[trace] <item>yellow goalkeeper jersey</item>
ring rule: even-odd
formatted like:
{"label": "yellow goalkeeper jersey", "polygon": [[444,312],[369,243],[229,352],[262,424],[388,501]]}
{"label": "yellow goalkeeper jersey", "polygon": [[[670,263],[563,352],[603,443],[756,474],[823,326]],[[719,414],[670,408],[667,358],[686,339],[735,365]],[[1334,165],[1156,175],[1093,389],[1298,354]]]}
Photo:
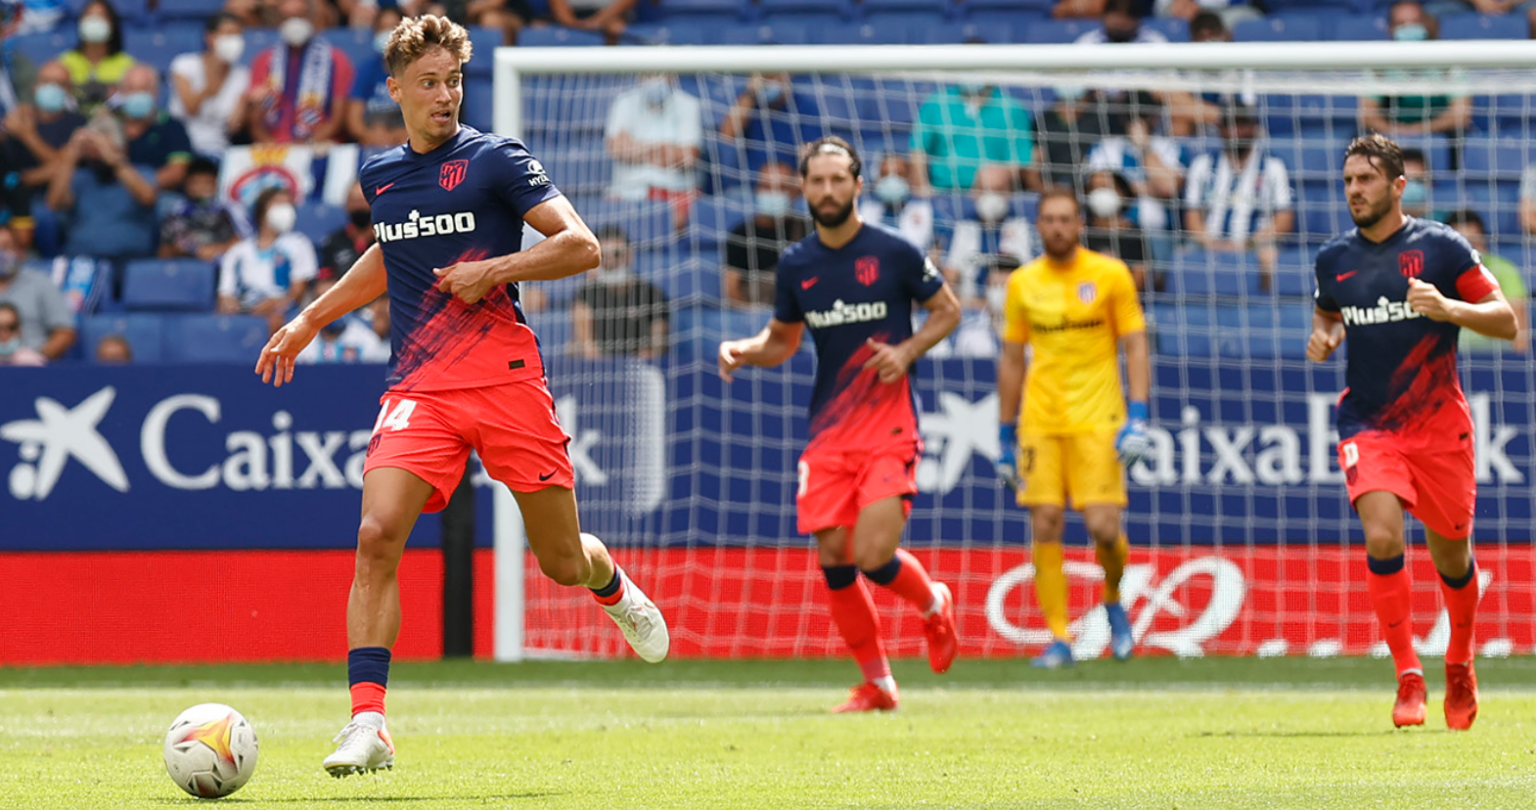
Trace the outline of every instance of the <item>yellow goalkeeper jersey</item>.
{"label": "yellow goalkeeper jersey", "polygon": [[1119,337],[1145,330],[1145,322],[1130,273],[1123,261],[1080,247],[1072,261],[1063,266],[1043,256],[1013,272],[1008,280],[1003,337],[1006,341],[1029,344],[1033,351],[1024,388],[1019,432],[1035,434],[1073,434],[1120,428],[1126,417],[1118,354]]}

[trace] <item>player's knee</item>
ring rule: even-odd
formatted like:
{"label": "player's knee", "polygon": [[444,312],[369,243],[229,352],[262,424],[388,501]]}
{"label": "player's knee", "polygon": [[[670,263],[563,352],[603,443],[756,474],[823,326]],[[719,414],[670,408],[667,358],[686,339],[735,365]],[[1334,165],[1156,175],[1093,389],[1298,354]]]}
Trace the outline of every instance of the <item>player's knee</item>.
{"label": "player's knee", "polygon": [[1378,559],[1385,559],[1397,556],[1404,553],[1405,546],[1402,532],[1389,526],[1367,524],[1363,527],[1364,531],[1366,552],[1369,556]]}
{"label": "player's knee", "polygon": [[391,575],[398,566],[400,554],[404,539],[385,522],[371,517],[365,517],[359,526],[356,561],[356,566],[359,573],[371,575]]}
{"label": "player's knee", "polygon": [[1057,507],[1034,507],[1031,513],[1031,522],[1035,538],[1041,540],[1051,542],[1058,541],[1063,533],[1065,520],[1064,511]]}
{"label": "player's knee", "polygon": [[1085,517],[1085,523],[1088,534],[1098,546],[1115,546],[1118,542],[1120,531],[1120,523],[1117,515],[1111,516],[1094,515]]}
{"label": "player's knee", "polygon": [[591,565],[585,554],[580,554],[538,559],[543,574],[559,585],[570,587],[586,584],[591,578],[592,572]]}

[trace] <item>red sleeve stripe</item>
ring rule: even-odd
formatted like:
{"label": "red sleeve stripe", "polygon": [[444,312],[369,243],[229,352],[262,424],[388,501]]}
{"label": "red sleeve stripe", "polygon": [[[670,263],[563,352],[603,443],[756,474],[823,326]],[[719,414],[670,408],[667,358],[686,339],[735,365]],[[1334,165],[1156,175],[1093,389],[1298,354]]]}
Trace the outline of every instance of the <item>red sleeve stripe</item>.
{"label": "red sleeve stripe", "polygon": [[1457,290],[1462,300],[1473,303],[1480,301],[1500,288],[1491,275],[1482,265],[1478,264],[1462,273],[1456,280]]}

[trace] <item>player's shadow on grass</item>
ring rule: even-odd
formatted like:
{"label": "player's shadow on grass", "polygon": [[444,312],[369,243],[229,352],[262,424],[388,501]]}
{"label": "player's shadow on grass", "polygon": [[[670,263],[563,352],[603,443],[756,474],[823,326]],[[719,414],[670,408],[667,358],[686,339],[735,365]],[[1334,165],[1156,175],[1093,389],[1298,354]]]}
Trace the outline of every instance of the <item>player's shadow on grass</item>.
{"label": "player's shadow on grass", "polygon": [[[422,802],[441,802],[445,800],[465,800],[487,802],[552,798],[566,793],[551,791],[533,791],[521,793],[508,793],[492,795],[381,796],[310,797],[266,798],[242,797],[226,797],[217,801],[221,805],[252,803],[270,804],[327,803],[378,804],[404,804]],[[164,805],[203,806],[203,801],[192,797],[178,798],[154,797],[151,802]]]}

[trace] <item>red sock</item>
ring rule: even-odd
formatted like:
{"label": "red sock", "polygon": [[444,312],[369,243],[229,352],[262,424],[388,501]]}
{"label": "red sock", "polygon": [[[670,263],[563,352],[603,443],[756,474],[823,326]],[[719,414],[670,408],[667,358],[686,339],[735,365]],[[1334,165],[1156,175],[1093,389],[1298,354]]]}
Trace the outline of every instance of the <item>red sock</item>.
{"label": "red sock", "polygon": [[889,678],[891,674],[889,665],[880,635],[879,623],[870,594],[863,582],[856,579],[851,585],[829,590],[831,614],[840,634],[848,646],[867,681],[874,682],[880,678]]}
{"label": "red sock", "polygon": [[1367,559],[1371,570],[1367,576],[1368,590],[1373,606],[1393,659],[1398,676],[1409,670],[1423,670],[1413,644],[1411,609],[1411,581],[1402,555],[1388,560]]}
{"label": "red sock", "polygon": [[382,684],[370,682],[359,682],[350,687],[353,717],[362,712],[376,712],[380,714],[385,714],[385,705],[386,687]]}
{"label": "red sock", "polygon": [[1473,659],[1474,626],[1476,610],[1480,596],[1475,565],[1470,568],[1458,587],[1446,582],[1442,575],[1441,588],[1448,615],[1450,627],[1450,638],[1445,657],[1447,664],[1469,664]]}
{"label": "red sock", "polygon": [[922,613],[926,614],[933,605],[934,598],[931,579],[922,564],[912,555],[904,549],[898,549],[890,563],[873,572],[864,572],[868,578],[889,589],[914,606]]}

